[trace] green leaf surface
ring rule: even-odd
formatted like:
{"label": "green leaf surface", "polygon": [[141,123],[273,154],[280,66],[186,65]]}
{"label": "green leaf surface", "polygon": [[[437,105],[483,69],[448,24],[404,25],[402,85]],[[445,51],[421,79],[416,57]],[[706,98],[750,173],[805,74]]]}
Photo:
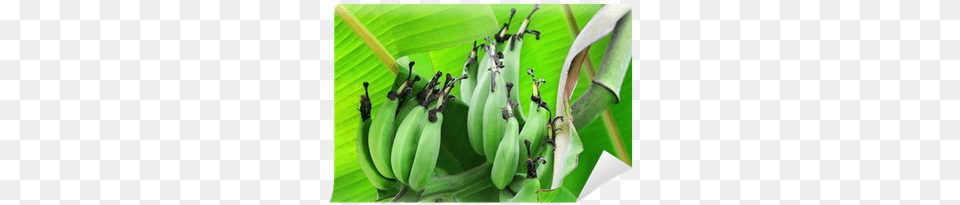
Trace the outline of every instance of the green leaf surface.
{"label": "green leaf surface", "polygon": [[459,5],[447,4],[430,4],[426,5],[408,4],[348,4],[343,5],[356,16],[370,32],[374,34],[377,38],[392,55],[397,57],[437,50],[473,41],[496,31],[498,26],[488,5],[476,4]]}
{"label": "green leaf surface", "polygon": [[[412,61],[415,62],[414,69],[413,67],[414,72],[420,75],[424,83],[430,80],[430,79],[435,73],[434,65],[428,53],[420,53],[402,57],[397,60],[398,64],[402,63],[402,67],[406,67],[408,63]],[[394,83],[402,82],[403,81],[398,81]],[[440,79],[443,80],[443,78]]]}
{"label": "green leaf surface", "polygon": [[464,167],[460,161],[455,157],[453,152],[452,152],[447,148],[442,145],[438,155],[437,165],[434,174],[439,175],[451,175],[459,173],[465,171]]}

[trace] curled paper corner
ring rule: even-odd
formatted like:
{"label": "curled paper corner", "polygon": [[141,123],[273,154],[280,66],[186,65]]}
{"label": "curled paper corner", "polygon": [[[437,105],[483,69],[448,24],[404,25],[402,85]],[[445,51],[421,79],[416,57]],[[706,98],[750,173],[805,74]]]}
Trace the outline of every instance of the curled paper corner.
{"label": "curled paper corner", "polygon": [[597,162],[597,164],[590,175],[581,193],[578,197],[577,202],[579,202],[594,191],[600,186],[614,178],[624,173],[632,167],[630,166],[606,151],[603,151]]}

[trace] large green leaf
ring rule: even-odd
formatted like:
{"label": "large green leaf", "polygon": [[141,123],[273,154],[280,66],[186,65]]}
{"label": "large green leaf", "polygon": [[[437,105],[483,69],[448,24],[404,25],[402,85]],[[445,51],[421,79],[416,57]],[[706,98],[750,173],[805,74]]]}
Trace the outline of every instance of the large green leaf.
{"label": "large green leaf", "polygon": [[[359,119],[357,108],[359,95],[363,92],[361,84],[366,81],[371,82],[369,90],[374,109],[371,113],[377,113],[381,104],[386,98],[386,92],[391,89],[394,76],[360,36],[337,15],[334,20],[335,56],[334,70],[335,88],[334,99],[335,146],[334,193],[330,201],[374,201],[378,194],[359,169],[354,143],[357,123]],[[488,5],[344,5],[377,40],[394,56],[398,57],[435,50],[467,43],[493,32],[498,28],[492,12]]]}
{"label": "large green leaf", "polygon": [[471,5],[435,4],[422,5],[412,4],[348,4],[344,6],[356,16],[370,32],[374,34],[383,45],[393,56],[398,57],[445,48],[473,41],[496,31],[498,26],[488,5],[475,4]]}

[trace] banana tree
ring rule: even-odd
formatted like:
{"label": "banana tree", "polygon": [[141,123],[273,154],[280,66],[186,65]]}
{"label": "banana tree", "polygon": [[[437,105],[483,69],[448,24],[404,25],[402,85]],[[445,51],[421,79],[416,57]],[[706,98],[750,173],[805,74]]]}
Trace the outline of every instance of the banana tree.
{"label": "banana tree", "polygon": [[[499,193],[489,182],[489,171],[482,157],[472,153],[468,140],[455,131],[465,129],[467,104],[456,102],[448,106],[442,128],[441,151],[434,177],[426,192],[417,195],[401,193],[402,189],[378,190],[369,184],[358,165],[355,141],[358,113],[357,97],[363,93],[362,82],[370,82],[369,91],[374,109],[385,100],[386,93],[396,88],[395,83],[408,73],[399,66],[411,61],[417,62],[413,74],[429,74],[437,71],[459,74],[474,42],[497,32],[503,22],[509,22],[510,8],[516,8],[518,13],[529,13],[532,5],[338,5],[335,10],[335,150],[333,202],[412,201],[432,200],[483,201],[496,201]],[[520,67],[537,69],[537,76],[549,80],[540,89],[542,99],[558,99],[556,103],[548,102],[558,115],[568,119],[557,134],[557,162],[549,175],[554,182],[539,192],[540,202],[576,200],[601,151],[608,151],[629,164],[631,145],[630,39],[629,9],[624,6],[608,5],[545,5],[531,17],[533,27],[542,33],[542,39],[523,44]],[[529,96],[534,91],[528,86],[517,86],[520,96]],[[519,105],[528,105],[531,99],[520,98]],[[520,78],[520,84],[532,83],[529,78]],[[461,191],[468,188],[477,191],[469,193]],[[577,132],[583,140],[574,139]],[[575,60],[570,60],[569,53],[573,53]],[[458,88],[451,95],[460,95]],[[579,39],[589,37],[590,43]]]}

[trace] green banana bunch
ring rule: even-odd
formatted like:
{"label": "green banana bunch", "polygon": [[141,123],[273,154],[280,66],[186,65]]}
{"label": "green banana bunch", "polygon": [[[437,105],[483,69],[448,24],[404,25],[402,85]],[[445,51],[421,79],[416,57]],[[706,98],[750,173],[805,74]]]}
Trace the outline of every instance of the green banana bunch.
{"label": "green banana bunch", "polygon": [[426,108],[432,101],[431,97],[436,91],[432,88],[436,86],[438,78],[443,74],[439,71],[429,83],[417,94],[420,100],[420,104],[411,110],[409,114],[405,117],[397,130],[390,155],[392,170],[397,180],[404,184],[408,183],[409,174],[412,167],[415,156],[416,147],[426,119]]}
{"label": "green banana bunch", "polygon": [[553,176],[554,162],[554,153],[556,146],[554,142],[556,134],[557,128],[556,130],[555,125],[558,120],[562,121],[564,119],[560,116],[551,119],[547,124],[547,134],[546,145],[550,147],[550,149],[544,149],[542,155],[545,160],[544,166],[539,166],[536,171],[542,174],[540,178],[540,183],[543,189],[550,189],[552,184]]}
{"label": "green banana bunch", "polygon": [[[509,200],[509,202],[538,202],[538,198],[536,193],[541,187],[540,181],[537,175],[537,169],[536,165],[539,163],[545,164],[547,160],[542,157],[531,158],[529,151],[527,154],[526,162],[527,172],[526,179],[523,184],[523,188],[519,190],[513,199]],[[524,141],[528,151],[529,149],[530,151],[531,141]]]}
{"label": "green banana bunch", "polygon": [[[549,118],[552,114],[546,103],[540,99],[539,85],[545,82],[542,78],[538,81],[529,67],[526,72],[533,78],[531,102],[525,115],[519,103],[519,89],[514,89],[519,80],[520,57],[524,34],[534,34],[539,39],[540,32],[527,29],[532,15],[541,7],[538,3],[513,35],[509,30],[516,9],[511,9],[510,20],[492,37],[484,38],[490,43],[477,45],[476,41],[464,64],[462,77],[456,78],[446,73],[446,79],[440,87],[442,72],[438,72],[427,82],[416,83],[422,79],[413,72],[413,62],[399,72],[394,90],[387,93],[387,100],[381,105],[375,118],[371,119],[372,106],[367,88],[370,83],[364,82],[365,94],[361,95],[361,118],[356,145],[361,169],[376,189],[386,190],[405,185],[421,194],[436,188],[433,182],[428,186],[427,182],[436,171],[441,148],[441,132],[447,100],[456,100],[450,93],[456,83],[460,83],[461,98],[468,104],[467,117],[467,135],[473,150],[486,159],[488,173],[494,186],[501,191],[503,199],[513,202],[536,202],[536,192],[541,186],[541,178],[537,178],[537,163],[546,162],[542,157],[531,159],[531,153],[553,154],[542,148],[544,139],[552,144],[553,122]],[[397,59],[399,64],[406,64],[406,58]],[[525,164],[528,169],[525,175],[521,169]],[[482,47],[483,53],[477,54]],[[489,181],[484,184],[489,188]],[[526,153],[526,158],[520,153]]]}
{"label": "green banana bunch", "polygon": [[400,102],[410,94],[413,89],[411,85],[420,79],[418,75],[410,82],[410,76],[412,76],[412,69],[415,62],[410,62],[409,67],[411,75],[407,75],[407,80],[400,84],[396,92],[388,92],[387,98],[389,99],[382,104],[378,113],[371,126],[369,141],[369,146],[371,158],[380,174],[389,179],[394,179],[395,175],[391,169],[390,155],[392,146],[394,141],[396,112]]}
{"label": "green banana bunch", "polygon": [[[554,154],[553,149],[545,149],[543,153],[544,153],[543,158],[545,159],[545,163],[537,168],[536,171],[540,174],[539,179],[539,184],[541,185],[541,189],[550,189],[552,184],[553,171],[554,161]],[[554,145],[550,145],[551,147]]]}
{"label": "green banana bunch", "polygon": [[408,181],[411,188],[415,190],[419,190],[423,189],[430,175],[434,173],[440,149],[441,133],[441,126],[443,122],[443,111],[448,100],[453,100],[456,98],[449,94],[457,81],[466,78],[466,75],[458,79],[453,79],[448,72],[446,81],[442,90],[438,93],[437,98],[438,102],[431,103],[433,108],[428,111],[427,120],[419,140],[413,164],[410,173]]}
{"label": "green banana bunch", "polygon": [[382,190],[389,189],[393,186],[395,186],[395,181],[385,177],[379,172],[377,170],[373,161],[372,161],[368,147],[368,139],[370,127],[373,120],[370,120],[371,116],[370,117],[372,106],[367,89],[369,85],[368,81],[363,83],[365,94],[361,96],[360,106],[361,118],[361,122],[358,128],[358,132],[356,141],[357,153],[362,171],[363,171],[373,186]]}
{"label": "green banana bunch", "polygon": [[[498,189],[503,189],[511,182],[518,167],[519,143],[517,137],[519,130],[519,126],[517,121],[514,116],[513,107],[516,107],[517,103],[513,101],[510,101],[508,97],[504,96],[505,101],[505,105],[501,112],[500,117],[506,121],[506,129],[495,128],[504,131],[502,140],[496,141],[498,145],[494,151],[495,153],[491,175],[493,182]],[[504,93],[509,93],[513,86],[511,83],[506,83],[506,89]],[[485,136],[485,143],[492,143],[487,141],[488,136]],[[489,128],[485,126],[485,129]]]}
{"label": "green banana bunch", "polygon": [[[542,147],[542,140],[547,134],[547,120],[552,114],[547,104],[541,98],[539,88],[541,84],[545,82],[542,78],[538,81],[533,73],[533,69],[528,67],[527,72],[533,79],[531,101],[529,109],[527,121],[519,135],[519,141],[529,140],[532,143],[529,152],[536,153],[540,153],[540,147]],[[522,159],[527,157],[519,154],[519,166],[521,166],[525,163]],[[527,147],[521,147],[520,153],[524,153],[528,152]]]}
{"label": "green banana bunch", "polygon": [[[491,77],[493,71],[499,69],[500,62],[496,55],[495,45],[480,45],[486,53],[485,59],[480,60],[480,67],[483,71],[484,75],[479,76],[476,87],[473,91],[468,110],[467,121],[468,135],[471,145],[479,155],[486,156],[483,138],[484,134],[484,114],[485,104],[490,93]],[[492,162],[492,158],[487,158],[488,162]],[[485,38],[490,41],[489,37]],[[495,65],[491,67],[487,66]]]}

